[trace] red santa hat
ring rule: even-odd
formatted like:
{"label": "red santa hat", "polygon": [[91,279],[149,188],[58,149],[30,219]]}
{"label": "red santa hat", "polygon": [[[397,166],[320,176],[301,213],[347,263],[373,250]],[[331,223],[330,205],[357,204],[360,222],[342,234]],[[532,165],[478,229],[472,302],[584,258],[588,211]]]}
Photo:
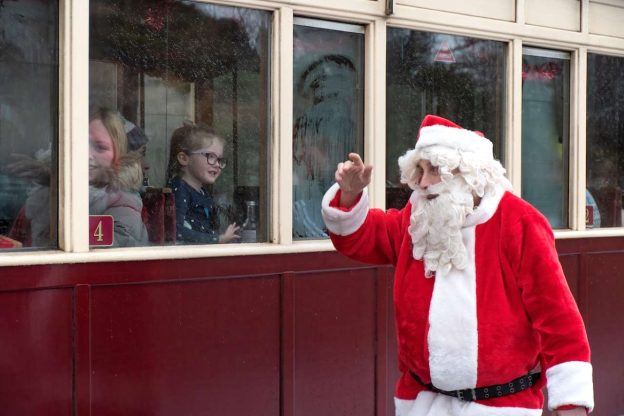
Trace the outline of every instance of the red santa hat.
{"label": "red santa hat", "polygon": [[426,147],[435,146],[440,146],[462,152],[470,152],[478,159],[486,161],[493,160],[493,145],[491,141],[484,137],[483,132],[467,130],[463,128],[451,121],[441,117],[433,115],[426,115],[421,124],[415,148],[417,150],[421,150]]}
{"label": "red santa hat", "polygon": [[505,171],[500,162],[494,159],[492,142],[485,137],[481,132],[468,130],[447,119],[432,115],[426,115],[422,122],[415,147],[407,151],[398,161],[401,172],[401,182],[407,184],[413,189],[417,189],[419,176],[417,165],[422,158],[428,160],[435,166],[443,167],[443,173],[450,174],[455,168],[459,168],[468,181],[476,187],[475,191],[477,195],[482,196],[494,187],[499,185],[508,190],[512,189],[511,185],[505,176]]}

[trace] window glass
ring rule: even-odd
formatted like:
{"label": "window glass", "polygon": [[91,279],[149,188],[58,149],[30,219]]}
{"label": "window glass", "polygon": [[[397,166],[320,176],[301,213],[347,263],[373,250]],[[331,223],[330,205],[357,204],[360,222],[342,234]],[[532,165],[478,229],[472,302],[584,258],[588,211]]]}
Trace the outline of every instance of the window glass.
{"label": "window glass", "polygon": [[569,53],[529,48],[524,48],[523,56],[522,113],[522,197],[532,204],[546,216],[553,228],[568,228],[568,222],[569,98]]}
{"label": "window glass", "polygon": [[[269,66],[271,14],[267,12],[188,1],[91,0],[90,77],[91,139],[90,210],[92,226],[91,244],[108,245],[111,241],[101,234],[101,215],[113,215],[113,246],[126,246],[157,244],[200,244],[268,241],[269,91]],[[106,113],[110,120],[102,124],[102,113]]]}
{"label": "window glass", "polygon": [[327,231],[321,216],[321,200],[324,193],[335,181],[334,176],[337,164],[346,159],[349,152],[363,153],[364,29],[359,26],[305,19],[296,19],[294,29],[294,93],[293,159],[293,239],[327,238]]}
{"label": "window glass", "polygon": [[624,58],[592,54],[588,54],[587,127],[587,193],[586,227],[622,227],[622,189],[624,189],[624,77]]}
{"label": "window glass", "polygon": [[58,114],[58,16],[59,10],[57,1],[32,0],[27,2],[21,1],[0,1],[0,250],[26,248],[57,248],[58,188],[57,166]]}
{"label": "window glass", "polygon": [[415,145],[420,123],[426,114],[432,114],[447,118],[468,129],[482,131],[494,144],[494,152],[497,159],[502,155],[505,103],[505,67],[506,45],[501,42],[394,28],[388,30],[387,49],[387,110],[386,208],[402,208],[410,194],[409,188],[401,184],[397,159]]}

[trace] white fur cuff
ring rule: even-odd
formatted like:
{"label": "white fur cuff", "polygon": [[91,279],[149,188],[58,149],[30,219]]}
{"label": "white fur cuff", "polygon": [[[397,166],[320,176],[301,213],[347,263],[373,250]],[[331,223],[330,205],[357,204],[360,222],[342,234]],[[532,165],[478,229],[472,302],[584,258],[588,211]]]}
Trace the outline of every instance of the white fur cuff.
{"label": "white fur cuff", "polygon": [[369,207],[367,189],[364,189],[361,197],[357,204],[352,207],[350,211],[343,211],[329,206],[329,204],[335,197],[340,187],[336,182],[325,194],[322,201],[322,215],[325,223],[329,231],[335,234],[343,236],[352,234],[359,229],[366,219]]}
{"label": "white fur cuff", "polygon": [[552,410],[564,405],[573,405],[585,407],[592,411],[594,404],[592,374],[592,366],[590,363],[581,361],[572,361],[556,365],[550,368],[546,371],[548,395],[548,407]]}

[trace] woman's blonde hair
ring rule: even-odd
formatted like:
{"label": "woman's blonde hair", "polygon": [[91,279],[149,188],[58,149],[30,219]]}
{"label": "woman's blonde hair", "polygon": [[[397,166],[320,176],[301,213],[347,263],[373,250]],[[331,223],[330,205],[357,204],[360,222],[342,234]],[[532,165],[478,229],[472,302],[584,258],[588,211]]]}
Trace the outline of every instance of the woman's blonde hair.
{"label": "woman's blonde hair", "polygon": [[95,107],[90,109],[90,113],[89,122],[100,119],[111,137],[114,149],[114,153],[113,166],[118,167],[120,157],[127,153],[128,145],[128,140],[125,131],[122,119],[118,112],[102,107]]}
{"label": "woman's blonde hair", "polygon": [[190,121],[185,121],[183,126],[176,129],[172,134],[170,145],[168,172],[168,179],[172,178],[181,172],[182,167],[178,161],[177,156],[180,152],[188,154],[192,152],[200,149],[205,146],[209,146],[216,141],[225,144],[225,140],[208,127],[196,124]]}

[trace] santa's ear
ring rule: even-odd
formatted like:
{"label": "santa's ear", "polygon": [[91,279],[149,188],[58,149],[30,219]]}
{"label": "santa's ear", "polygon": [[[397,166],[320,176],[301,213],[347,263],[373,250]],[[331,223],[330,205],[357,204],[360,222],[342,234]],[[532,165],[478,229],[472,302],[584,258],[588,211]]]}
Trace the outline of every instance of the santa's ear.
{"label": "santa's ear", "polygon": [[177,153],[176,158],[178,162],[181,166],[187,166],[189,162],[189,155],[186,153],[181,151]]}

